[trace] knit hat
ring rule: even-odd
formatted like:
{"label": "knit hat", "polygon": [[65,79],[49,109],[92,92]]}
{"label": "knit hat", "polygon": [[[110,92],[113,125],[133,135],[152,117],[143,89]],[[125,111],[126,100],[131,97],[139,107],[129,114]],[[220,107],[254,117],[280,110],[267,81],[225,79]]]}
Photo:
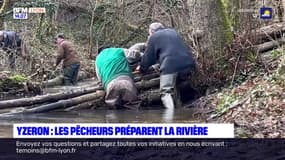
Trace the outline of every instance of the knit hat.
{"label": "knit hat", "polygon": [[57,38],[65,39],[65,37],[63,33],[59,33],[56,35],[56,39]]}
{"label": "knit hat", "polygon": [[153,22],[155,23],[151,23],[149,26],[149,31],[153,33],[161,29],[164,29],[165,28],[162,24],[158,22]]}

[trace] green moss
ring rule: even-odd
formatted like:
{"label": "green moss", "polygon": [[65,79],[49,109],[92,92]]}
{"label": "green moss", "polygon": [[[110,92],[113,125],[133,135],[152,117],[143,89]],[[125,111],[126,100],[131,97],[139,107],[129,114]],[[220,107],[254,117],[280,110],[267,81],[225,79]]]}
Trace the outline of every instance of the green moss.
{"label": "green moss", "polygon": [[28,78],[22,75],[16,75],[9,77],[10,80],[16,83],[20,83],[28,81]]}
{"label": "green moss", "polygon": [[233,39],[233,31],[232,22],[229,20],[231,20],[229,15],[228,14],[227,9],[228,11],[229,4],[230,2],[226,0],[219,0],[218,3],[218,13],[217,13],[220,18],[222,23],[221,24],[222,29],[223,33],[226,43],[230,43]]}
{"label": "green moss", "polygon": [[273,50],[271,53],[274,58],[276,58],[280,56],[280,54],[281,56],[284,51],[283,52],[279,50]]}
{"label": "green moss", "polygon": [[28,78],[22,75],[14,75],[0,81],[0,92],[6,92],[17,89],[21,88],[25,85],[23,84],[28,81]]}
{"label": "green moss", "polygon": [[220,96],[219,97],[218,105],[216,109],[216,112],[223,112],[229,108],[231,104],[232,105],[236,100],[237,102],[238,97],[232,94],[228,94],[226,93]]}
{"label": "green moss", "polygon": [[252,63],[256,63],[258,59],[258,57],[256,53],[252,52],[249,52],[245,55],[247,55],[247,60]]}

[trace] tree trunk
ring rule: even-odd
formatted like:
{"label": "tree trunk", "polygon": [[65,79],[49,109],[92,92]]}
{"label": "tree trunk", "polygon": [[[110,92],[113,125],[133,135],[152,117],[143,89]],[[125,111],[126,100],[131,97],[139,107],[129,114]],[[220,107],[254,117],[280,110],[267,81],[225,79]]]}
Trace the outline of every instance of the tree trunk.
{"label": "tree trunk", "polygon": [[97,2],[94,3],[96,3],[94,9],[93,8],[91,19],[89,31],[89,42],[88,49],[89,57],[90,59],[94,59],[93,56],[93,26],[95,17],[95,13],[97,6]]}
{"label": "tree trunk", "polygon": [[37,29],[36,33],[36,37],[41,40],[42,40],[42,36],[43,36],[42,30],[44,19],[44,14],[41,14],[39,20],[38,28]]}
{"label": "tree trunk", "polygon": [[0,4],[1,4],[0,9],[0,16],[2,13],[3,15],[9,2],[9,0],[1,0],[0,2],[3,2],[1,3]]}
{"label": "tree trunk", "polygon": [[280,3],[282,3],[280,7],[281,7],[282,13],[282,21],[285,22],[285,0],[281,0],[283,1]]}
{"label": "tree trunk", "polygon": [[4,26],[4,17],[2,17],[4,13],[5,14],[6,9],[8,4],[9,4],[9,0],[1,0],[0,2],[3,2],[1,3],[0,4],[0,30],[4,30],[5,29]]}

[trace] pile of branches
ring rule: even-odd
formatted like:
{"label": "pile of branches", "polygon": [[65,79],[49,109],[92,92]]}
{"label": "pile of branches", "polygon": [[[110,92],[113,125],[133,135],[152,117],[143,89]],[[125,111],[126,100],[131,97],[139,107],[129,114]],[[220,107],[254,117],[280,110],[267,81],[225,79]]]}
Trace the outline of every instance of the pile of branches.
{"label": "pile of branches", "polygon": [[281,22],[283,23],[276,23],[256,29],[251,31],[247,31],[242,33],[235,33],[234,41],[226,47],[226,50],[230,53],[246,53],[250,52],[259,53],[263,53],[274,49],[279,47],[285,43],[284,33],[285,31],[285,22]]}
{"label": "pile of branches", "polygon": [[[104,100],[105,92],[102,86],[98,81],[94,81],[94,83],[88,85],[82,86],[81,85],[79,89],[75,89],[58,93],[47,94],[28,98],[23,98],[10,100],[0,101],[0,109],[8,109],[6,108],[16,109],[18,113],[38,113],[51,111],[56,110],[63,110],[67,111],[81,109],[89,109],[104,106]],[[140,106],[145,107],[158,102],[160,103],[159,84],[160,80],[159,77],[159,73],[155,71],[151,71],[143,76],[139,73],[134,73],[134,78],[135,84],[140,93],[138,97],[142,100]],[[178,85],[184,86],[189,85],[190,80]],[[56,79],[52,81],[57,81]]]}
{"label": "pile of branches", "polygon": [[251,72],[248,70],[254,69],[253,65],[260,65],[264,67],[269,73],[276,67],[276,64],[272,64],[277,57],[272,56],[272,52],[276,49],[281,47],[285,42],[284,34],[285,32],[285,22],[281,22],[279,23],[275,23],[259,28],[252,30],[247,31],[240,33],[235,33],[233,42],[225,46],[225,53],[227,53],[226,57],[230,60],[230,63],[234,68],[231,85],[234,82],[235,76],[239,74],[239,71],[244,70],[248,73]]}

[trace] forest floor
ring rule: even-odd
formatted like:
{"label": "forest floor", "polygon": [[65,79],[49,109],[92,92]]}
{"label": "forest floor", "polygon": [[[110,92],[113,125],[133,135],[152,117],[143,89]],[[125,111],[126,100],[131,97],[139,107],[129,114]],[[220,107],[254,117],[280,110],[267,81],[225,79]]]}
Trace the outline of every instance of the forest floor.
{"label": "forest floor", "polygon": [[276,138],[285,137],[285,67],[284,69],[285,55],[283,50],[282,54],[272,62],[274,69],[269,72],[264,69],[259,69],[251,72],[249,77],[241,83],[226,87],[215,93],[202,97],[193,103],[194,106],[198,106],[201,111],[197,112],[204,115],[208,122],[229,123],[233,123],[235,126],[235,132],[236,136],[241,137],[268,138]]}

